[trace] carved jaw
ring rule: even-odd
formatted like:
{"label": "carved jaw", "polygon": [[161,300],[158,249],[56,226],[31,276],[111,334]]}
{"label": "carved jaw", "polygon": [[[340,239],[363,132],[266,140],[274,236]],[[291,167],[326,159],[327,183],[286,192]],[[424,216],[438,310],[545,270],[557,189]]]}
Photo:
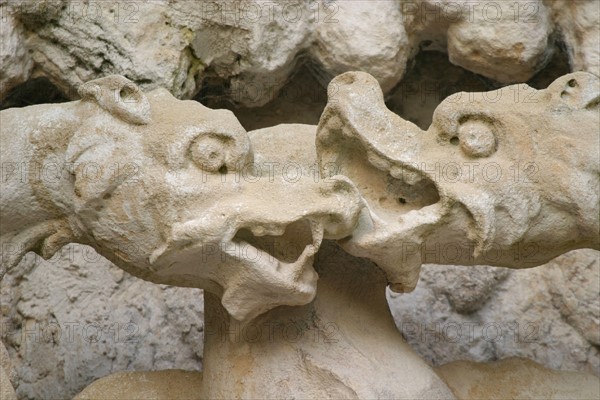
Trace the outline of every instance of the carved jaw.
{"label": "carved jaw", "polygon": [[[378,82],[367,73],[351,72],[336,77],[330,85],[329,102],[320,120],[317,136],[317,150],[322,176],[332,171],[348,176],[357,186],[367,205],[352,236],[342,241],[342,246],[353,255],[371,259],[385,272],[392,291],[409,291],[415,288],[421,263],[472,265],[482,264],[518,268],[537,266],[568,250],[584,247],[598,248],[598,221],[598,199],[599,163],[595,155],[598,147],[598,78],[590,74],[576,73],[559,78],[548,89],[540,91],[527,87],[508,87],[495,92],[472,95],[461,93],[445,100],[436,110],[431,127],[425,131],[387,110]],[[530,104],[523,105],[513,100],[517,89],[521,90],[521,100],[528,99]],[[576,132],[570,127],[576,120],[579,128]]]}
{"label": "carved jaw", "polygon": [[[231,195],[221,193],[222,199],[218,205],[202,210],[201,217],[174,225],[166,245],[156,250],[151,257],[151,264],[158,278],[172,279],[177,276],[222,296],[223,305],[235,319],[246,322],[279,305],[303,305],[312,301],[316,293],[316,282],[319,276],[313,268],[313,260],[324,238],[336,239],[349,235],[355,227],[360,210],[363,206],[358,192],[348,180],[338,176],[327,185],[306,179],[289,186],[277,181],[248,183],[241,189],[247,195]],[[269,203],[253,202],[252,199],[259,199],[262,193],[268,192],[273,201]],[[305,202],[291,202],[289,197],[298,198],[304,196]]]}
{"label": "carved jaw", "polygon": [[[362,143],[348,136],[353,134],[349,129],[339,139],[325,138],[322,134],[326,128],[330,133],[341,131],[331,129],[330,121],[322,119],[317,142],[321,166],[325,166],[323,173],[327,173],[332,164],[339,168],[338,172],[350,177],[360,190],[366,205],[361,213],[358,226],[350,237],[338,241],[344,249],[355,256],[367,258],[375,262],[386,274],[390,287],[397,292],[409,291],[415,288],[422,262],[419,251],[413,251],[422,245],[426,233],[431,229],[441,226],[444,209],[436,187],[431,181],[399,163],[392,164]],[[407,185],[407,178],[412,184]],[[422,197],[423,191],[428,194]],[[414,250],[407,253],[407,249]]]}
{"label": "carved jaw", "polygon": [[[320,247],[324,233],[322,224],[313,220],[300,220],[285,226],[276,226],[266,227],[262,225],[239,229],[230,241],[225,252],[234,256],[242,255],[243,270],[234,279],[229,281],[223,296],[223,303],[226,308],[233,310],[232,315],[239,320],[251,319],[265,311],[281,303],[281,297],[287,297],[285,305],[302,305],[312,301],[316,293],[316,282],[319,277],[313,267],[314,256]],[[247,279],[245,275],[262,276],[260,281],[279,282],[276,286],[279,292],[262,290],[262,295],[271,300],[270,304],[263,299],[258,305],[254,294],[256,283],[253,278]]]}
{"label": "carved jaw", "polygon": [[[427,250],[430,242],[432,249],[458,237],[471,244],[484,238],[484,232],[480,229],[486,216],[482,213],[471,213],[469,197],[464,202],[436,176],[436,171],[418,167],[425,165],[435,165],[438,161],[423,153],[422,149],[427,133],[390,112],[386,117],[375,121],[373,113],[357,113],[355,104],[343,111],[337,107],[340,103],[336,102],[334,106],[327,109],[320,122],[317,141],[319,160],[324,175],[331,170],[348,176],[360,190],[366,205],[360,216],[358,226],[351,236],[340,241],[343,248],[355,256],[367,258],[376,263],[386,274],[390,288],[396,292],[411,292],[416,286],[422,264],[426,262]],[[396,131],[391,131],[389,126],[363,126],[366,114],[368,123],[394,121]],[[363,99],[370,106],[376,103],[361,92],[353,100]],[[459,222],[469,221],[470,226],[460,225]],[[473,194],[475,188],[467,188],[467,192]]]}
{"label": "carved jaw", "polygon": [[209,242],[199,239],[190,239],[190,233],[197,230],[191,227],[198,221],[191,221],[184,227],[176,227],[178,239],[153,262],[158,276],[178,275],[187,273],[191,275],[202,270],[203,279],[209,276],[216,285],[212,291],[222,295],[222,303],[234,319],[241,321],[249,321],[272,308],[281,305],[303,305],[311,302],[316,294],[316,283],[318,276],[312,265],[314,257],[320,246],[323,236],[323,227],[320,222],[308,220],[299,220],[286,225],[262,222],[254,224],[243,223],[249,228],[230,229],[222,239]]}

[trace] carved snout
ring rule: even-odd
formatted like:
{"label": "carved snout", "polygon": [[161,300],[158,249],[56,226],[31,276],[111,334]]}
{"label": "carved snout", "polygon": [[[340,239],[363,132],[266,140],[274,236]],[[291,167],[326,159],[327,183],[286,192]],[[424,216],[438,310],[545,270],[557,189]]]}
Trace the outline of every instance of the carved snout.
{"label": "carved snout", "polygon": [[359,212],[363,206],[358,190],[350,180],[343,176],[336,176],[315,182],[312,178],[307,177],[292,183],[283,179],[276,180],[272,182],[248,183],[244,190],[251,199],[263,199],[253,204],[245,203],[243,207],[245,218],[251,220],[258,224],[262,221],[278,225],[283,225],[301,219],[307,219],[322,225],[325,239],[339,239],[350,235],[355,226]]}
{"label": "carved snout", "polygon": [[[514,268],[525,268],[540,265],[567,251],[583,247],[598,248],[598,163],[598,96],[600,80],[592,74],[580,72],[566,75],[558,79],[545,90],[536,90],[527,86],[506,87],[492,93],[458,94],[443,101],[436,109],[431,126],[426,132],[388,110],[376,80],[365,73],[350,72],[334,78],[329,87],[329,101],[318,126],[317,151],[321,166],[333,165],[357,184],[367,205],[357,229],[350,238],[342,242],[342,247],[353,255],[371,259],[383,269],[393,290],[406,291],[415,288],[421,263],[472,265],[490,265]],[[510,95],[517,90],[523,90],[523,106]]]}
{"label": "carved snout", "polygon": [[241,321],[248,321],[278,305],[302,305],[312,301],[316,293],[317,274],[311,265],[323,239],[338,239],[350,235],[355,228],[363,203],[356,187],[346,177],[335,177],[315,180],[313,175],[261,175],[242,177],[234,172],[227,175],[208,177],[205,184],[214,188],[214,200],[198,195],[197,201],[188,203],[185,215],[192,214],[194,218],[174,224],[165,247],[157,249],[151,260],[157,275],[166,279],[181,277],[191,286],[202,287],[221,296],[223,305],[232,316]]}

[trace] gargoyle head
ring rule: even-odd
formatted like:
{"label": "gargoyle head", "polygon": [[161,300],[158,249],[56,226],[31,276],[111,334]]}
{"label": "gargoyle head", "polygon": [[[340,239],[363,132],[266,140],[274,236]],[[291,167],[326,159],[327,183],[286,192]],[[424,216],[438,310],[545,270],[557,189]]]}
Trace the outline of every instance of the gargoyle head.
{"label": "gargoyle head", "polygon": [[89,243],[121,267],[137,276],[159,283],[203,288],[221,296],[223,304],[235,319],[247,320],[278,305],[299,305],[309,303],[315,295],[317,274],[312,267],[312,260],[323,238],[339,239],[353,232],[363,202],[351,182],[342,177],[316,182],[312,176],[299,177],[291,182],[283,176],[258,177],[252,164],[254,156],[248,134],[229,110],[210,110],[196,101],[180,101],[163,89],[144,94],[123,77],[113,76],[90,82],[81,90],[84,119],[80,122],[67,150],[67,160],[74,165],[73,208],[80,231],[87,235]]}
{"label": "gargoyle head", "polygon": [[545,90],[536,90],[526,85],[516,85],[484,93],[458,93],[444,100],[435,111],[431,126],[425,131],[387,110],[378,82],[367,73],[349,72],[335,78],[330,85],[328,104],[321,118],[317,135],[317,150],[323,175],[335,167],[335,171],[348,177],[357,185],[368,206],[361,215],[358,229],[341,244],[351,254],[371,259],[385,271],[392,291],[410,291],[416,286],[421,263],[470,265],[479,264],[518,268],[537,266],[566,251],[582,247],[598,248],[599,217],[599,77],[581,72],[560,77]]}

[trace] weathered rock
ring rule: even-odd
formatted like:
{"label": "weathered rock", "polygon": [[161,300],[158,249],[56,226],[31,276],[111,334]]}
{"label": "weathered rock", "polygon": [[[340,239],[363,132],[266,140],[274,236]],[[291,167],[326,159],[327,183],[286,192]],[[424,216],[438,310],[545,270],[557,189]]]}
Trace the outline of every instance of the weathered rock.
{"label": "weathered rock", "polygon": [[[5,317],[2,321],[3,335],[19,376],[47,376],[40,380],[21,381],[20,396],[28,398],[68,398],[96,379],[108,374],[129,369],[139,370],[180,368],[190,370],[200,370],[202,366],[204,327],[202,293],[198,289],[168,288],[141,281],[123,273],[88,247],[77,245],[70,245],[48,262],[30,254],[23,262],[33,268],[26,281],[8,274],[2,282],[0,293]],[[470,282],[474,272],[482,282],[495,282],[493,268],[424,266],[416,292],[401,295],[389,293],[388,300],[397,325],[411,346],[435,366],[462,359],[485,362],[516,356],[528,358],[553,369],[578,370],[600,374],[600,352],[575,328],[567,323],[555,306],[555,296],[551,294],[548,282],[567,271],[581,277],[574,279],[573,283],[556,281],[565,289],[592,292],[598,288],[599,282],[584,276],[585,271],[599,271],[598,263],[588,268],[588,263],[598,258],[598,252],[591,250],[578,250],[560,257],[543,267],[518,271],[507,270],[509,277],[499,282],[493,291],[487,291],[491,286],[474,286],[471,299],[483,298],[477,310],[467,314],[456,312],[447,297],[449,282],[459,295],[461,281]],[[55,343],[45,343],[41,335],[53,326],[56,322],[63,328],[62,338]],[[48,356],[50,365],[63,365],[43,372],[39,363],[26,361],[25,357],[32,357],[35,361]],[[583,316],[598,305],[596,300],[590,298],[590,303],[579,303],[577,313]],[[28,347],[19,345],[28,334],[23,329],[23,321],[39,325],[39,330],[30,330]],[[29,313],[22,315],[16,309],[33,310],[43,306],[43,317],[38,320]],[[56,293],[40,299],[32,295],[45,287],[56,288]],[[99,342],[89,341],[97,326],[107,329]],[[81,346],[74,346],[68,339],[69,328],[76,335]],[[120,327],[120,340],[116,341],[109,327]],[[114,275],[123,277],[114,289]],[[502,337],[497,337],[497,328],[502,329]],[[89,326],[86,337],[82,329]],[[50,321],[50,315],[59,315]]]}
{"label": "weathered rock", "polygon": [[38,73],[46,76],[70,98],[77,98],[77,88],[87,81],[113,73],[123,74],[147,89],[162,87],[167,88],[178,97],[189,98],[197,91],[197,82],[204,67],[189,48],[192,35],[189,27],[183,27],[172,21],[173,16],[168,14],[169,8],[166,2],[117,3],[95,2],[90,3],[59,1],[23,1],[11,4],[7,13],[16,16],[26,33],[24,48],[28,50]]}
{"label": "weathered rock", "polygon": [[385,297],[386,280],[384,274],[372,264],[350,256],[333,243],[323,242],[324,251],[315,259],[315,267],[320,275],[316,299],[305,306],[275,308],[248,324],[240,324],[230,319],[216,297],[206,293],[206,341],[205,345],[203,398],[292,398],[296,397],[342,399],[392,398],[397,399],[453,399],[448,388],[405,342],[394,326]]}
{"label": "weathered rock", "polygon": [[180,2],[161,1],[126,3],[45,1],[2,2],[3,62],[12,59],[0,79],[6,92],[29,77],[34,67],[34,76],[46,76],[71,99],[77,98],[77,87],[84,82],[110,74],[123,74],[145,90],[163,87],[179,98],[191,98],[200,92],[202,83],[216,80],[230,100],[246,106],[261,106],[273,99],[308,56],[316,74],[324,85],[335,75],[352,70],[362,70],[374,75],[386,94],[402,79],[408,63],[421,49],[448,52],[451,61],[467,69],[503,83],[521,82],[529,79],[548,62],[557,41],[564,42],[569,51],[572,68],[598,74],[600,34],[597,28],[600,12],[595,0],[571,2],[566,0],[501,2],[486,0],[475,3],[465,0],[451,2],[429,1],[306,1],[271,0]]}
{"label": "weathered rock", "polygon": [[[475,5],[467,0],[460,7],[467,10],[470,2],[473,7],[470,12],[463,12],[459,22],[451,23],[447,33],[448,41],[448,54],[450,62],[503,83],[523,82],[528,80],[545,65],[553,48],[548,46],[549,36],[553,27],[549,15],[549,11],[541,0],[523,1],[512,2],[485,2]],[[438,6],[443,3],[437,2]]]}
{"label": "weathered rock", "polygon": [[17,400],[16,394],[8,376],[4,368],[0,365],[0,392],[5,400]]}
{"label": "weathered rock", "polygon": [[[61,339],[70,308],[57,304],[58,313],[51,314],[48,309],[58,303],[48,298],[59,295],[66,303],[82,295],[82,291],[67,286],[65,292],[46,285],[30,287],[32,272],[19,263],[30,250],[49,259],[68,243],[87,243],[124,270],[151,282],[208,289],[221,298],[224,306],[236,320],[247,322],[268,310],[281,305],[300,305],[309,303],[315,297],[317,274],[311,265],[323,239],[346,237],[353,229],[363,204],[354,185],[345,177],[317,181],[318,168],[311,174],[265,176],[253,165],[254,155],[247,133],[228,110],[211,110],[196,102],[177,100],[164,89],[144,94],[132,82],[120,76],[111,76],[90,82],[80,88],[81,101],[1,111],[2,165],[15,167],[3,175],[2,188],[2,273],[13,270],[27,281],[7,287],[9,291],[19,290],[22,296],[8,295],[19,314],[27,317],[21,324],[26,333],[32,329],[47,342],[41,345],[26,340],[22,345],[24,364],[37,362],[37,370],[19,370],[18,392],[27,395],[27,383],[42,381],[56,365],[52,356],[54,344]],[[66,370],[87,379],[93,374],[109,374],[110,363],[96,364],[88,359],[84,368]],[[152,330],[152,311],[162,306],[125,293],[127,300],[136,304]],[[120,298],[112,293],[124,274],[119,272],[114,281],[90,291],[95,295],[104,292],[118,303]],[[104,329],[84,325],[82,337],[96,345]],[[43,386],[42,397],[53,397],[51,384]],[[79,386],[79,382],[66,374],[57,381],[67,380]],[[82,303],[106,310],[106,303]],[[108,326],[109,332],[119,335],[119,326]],[[145,346],[146,356],[161,352]],[[114,317],[128,309],[106,311]],[[158,362],[146,358],[145,363],[160,367]],[[23,176],[15,168],[30,167]],[[117,352],[112,358],[126,357],[126,352]],[[257,153],[257,162],[268,163]],[[46,320],[48,327],[40,327],[40,320]],[[74,281],[65,276],[63,285]],[[76,360],[66,357],[65,364]]]}
{"label": "weathered rock", "polygon": [[[320,6],[321,16],[315,19],[315,5],[301,4],[302,19],[290,18],[298,7],[293,3],[284,19],[280,16],[284,3],[255,3],[263,10],[279,8],[279,19],[267,24],[237,19],[222,2],[203,2],[203,8],[187,2],[122,3],[107,17],[121,25],[113,35],[115,25],[97,18],[94,4],[84,12],[84,3],[75,3],[70,17],[80,21],[64,22],[64,2],[19,2],[20,12],[4,13],[0,28],[3,46],[7,36],[11,55],[17,55],[8,68],[3,57],[0,85],[9,90],[32,74],[31,53],[37,61],[34,76],[47,76],[72,98],[80,82],[114,71],[126,74],[146,89],[165,86],[178,97],[190,97],[200,90],[200,80],[218,78],[218,84],[229,85],[226,96],[243,105],[257,106],[271,100],[308,53],[312,59],[312,69],[325,83],[332,75],[350,69],[363,69],[373,73],[386,90],[401,78],[407,61],[420,48],[454,51],[453,60],[485,76],[509,82],[527,78],[545,63],[555,39],[566,43],[573,69],[598,73],[598,2],[594,2],[557,1],[520,3],[519,23],[531,12],[530,6],[552,9],[550,19],[535,22],[532,36],[523,36],[524,55],[514,51],[520,39],[516,36],[494,42],[494,36],[507,33],[491,23],[498,2],[481,2],[490,14],[477,16],[477,26],[450,20],[448,3],[428,2],[436,11],[423,14],[423,6],[414,2],[385,2],[374,5],[372,11],[387,10],[377,17],[389,21],[400,15],[405,25],[389,23],[385,31],[395,30],[399,35],[378,40],[383,24],[375,23],[359,7],[347,9],[346,3],[330,2]],[[447,319],[463,324],[463,333],[475,322],[475,329],[490,328],[476,340],[411,343],[436,364],[461,358],[466,354],[483,362],[516,354],[535,359],[553,368],[586,369],[599,374],[598,345],[597,263],[592,262],[597,252],[583,253],[592,266],[583,268],[577,251],[573,263],[556,260],[562,268],[549,268],[548,274],[537,274],[536,270],[510,272],[488,268],[476,271],[456,266],[446,271],[425,267],[423,275],[432,292],[421,299],[435,310],[408,302],[407,310],[397,322],[409,339],[415,323],[432,318],[431,330]],[[150,357],[141,349],[119,350],[134,358],[137,351],[143,353],[138,364],[115,363],[110,347],[88,346],[89,355],[102,374],[126,368],[199,368],[198,347],[202,331],[193,326],[191,340],[172,341],[187,324],[169,319],[171,307],[153,306],[165,290],[158,293],[147,283],[122,293],[114,312],[127,318],[142,304],[153,304],[152,319],[176,325],[169,337],[156,336],[151,349],[164,348],[165,357]],[[31,379],[20,393],[30,397],[67,397],[97,375],[87,369],[72,384],[49,384],[52,374],[70,376],[82,364],[68,363],[68,368],[48,368],[76,357],[82,349],[71,347],[56,354],[42,346],[39,350],[8,344],[20,372],[44,379]],[[53,327],[54,321],[34,312],[41,302],[30,292],[44,286],[40,283],[32,286],[17,276],[8,275],[2,283],[2,313],[11,317],[2,321],[2,329],[22,337],[22,315],[7,311],[19,309]],[[493,338],[499,320],[505,338],[516,332],[519,338],[541,335],[543,339],[509,344]],[[82,274],[69,283],[72,292],[92,293],[99,289]],[[140,21],[139,12],[153,12],[158,23],[151,22],[151,31],[131,24]],[[68,307],[93,312],[87,296],[74,296]],[[482,39],[450,49],[452,29],[459,31],[455,42],[482,33]],[[46,313],[51,315],[66,305],[58,296],[49,296]],[[187,289],[165,293],[186,309]],[[45,285],[58,279],[54,286],[61,288],[63,276],[47,273],[38,277]],[[285,117],[267,116],[268,121],[293,117],[300,110],[293,106],[283,110]],[[165,56],[153,54],[157,41],[168,45]],[[545,47],[543,37],[550,30],[559,31],[562,36],[552,36]],[[490,51],[475,57],[465,57],[463,53],[478,51],[483,47]],[[50,361],[36,364],[20,359],[23,355]],[[196,354],[189,359],[172,358],[183,349],[186,354]],[[96,262],[81,262],[79,269],[96,268]],[[426,113],[419,109],[423,130],[428,126]],[[53,267],[70,269],[69,263],[59,259]],[[544,324],[529,322],[539,314],[544,316]],[[527,31],[530,27],[518,23],[513,31]],[[449,325],[447,332],[453,341],[456,325]],[[381,53],[371,53],[363,42],[369,43]],[[256,119],[252,111],[244,110],[252,124]],[[399,106],[423,109],[417,102]],[[325,18],[337,20],[336,25],[325,25]],[[515,304],[518,300],[527,305],[526,312]],[[118,284],[136,280],[126,275]],[[76,49],[72,55],[61,43]],[[357,31],[364,40],[352,40]],[[90,29],[70,25],[89,24]],[[70,71],[62,77],[60,67]],[[73,244],[77,252],[88,251]],[[21,287],[29,293],[21,298]],[[28,47],[19,45],[27,38]],[[153,20],[143,15],[142,22]],[[137,55],[128,54],[135,47]]]}
{"label": "weathered rock", "polygon": [[600,18],[600,4],[594,0],[581,0],[577,1],[563,0],[553,0],[548,2],[551,8],[554,19],[566,45],[569,53],[572,69],[588,71],[600,76],[600,29],[598,29],[598,22]]}
{"label": "weathered rock", "polygon": [[96,379],[112,373],[127,370],[168,369],[175,365],[185,370],[200,370],[202,366],[203,342],[203,295],[200,289],[178,288],[155,284],[137,279],[122,271],[87,246],[68,245],[47,262],[30,252],[13,274],[8,274],[0,285],[0,302],[2,306],[2,339],[9,349],[17,379],[13,380],[20,398],[69,398]]}
{"label": "weathered rock", "polygon": [[[146,96],[132,82],[121,76],[108,76],[88,83],[80,88],[81,101],[1,111],[3,164],[14,168],[1,183],[7,197],[3,198],[2,246],[15,250],[3,253],[1,276],[17,264],[27,251],[35,251],[47,259],[68,242],[89,244],[129,273],[156,283],[208,289],[222,297],[224,305],[237,320],[250,320],[275,306],[307,304],[314,298],[317,276],[310,264],[323,238],[341,238],[351,233],[363,204],[356,189],[346,177],[340,177],[316,182],[313,177],[301,174],[292,180],[280,175],[272,180],[254,172],[254,155],[248,135],[230,111],[211,110],[196,102],[177,100],[165,90],[154,90]],[[17,170],[24,165],[31,168],[29,179],[23,180]],[[270,192],[270,201],[263,197],[265,192]],[[51,167],[55,174],[46,174]]]}
{"label": "weathered rock", "polygon": [[[448,269],[435,265],[424,265],[419,284],[414,292],[406,294],[389,293],[390,307],[400,330],[415,350],[435,365],[439,365],[462,359],[483,362],[515,357],[528,358],[549,368],[567,370],[578,370],[600,375],[600,351],[594,342],[599,332],[597,323],[599,274],[598,252],[594,250],[577,250],[556,258],[543,266],[527,270],[508,270],[506,278],[497,283],[493,291],[488,291],[491,286],[482,286],[472,292],[472,298],[489,298],[482,301],[467,314],[455,309],[447,295],[447,282],[470,282],[473,271],[472,267],[455,267]],[[573,293],[578,293],[577,304],[564,302],[574,301]],[[455,291],[461,292],[460,285],[455,285]],[[489,281],[495,281],[490,274]]]}
{"label": "weathered rock", "polygon": [[[566,75],[556,80],[546,89],[538,91],[526,85],[510,86],[473,97],[463,92],[446,98],[435,110],[432,124],[426,131],[392,113],[387,107],[377,81],[366,73],[350,72],[338,76],[328,85],[329,100],[320,120],[317,133],[317,152],[322,173],[327,176],[333,165],[336,174],[345,175],[357,185],[367,205],[352,236],[341,241],[342,247],[353,255],[370,259],[385,271],[392,291],[407,292],[415,288],[422,263],[453,265],[487,265],[515,268],[536,267],[567,251],[582,248],[600,249],[600,205],[596,189],[600,184],[600,163],[595,150],[600,148],[598,104],[600,93],[600,78],[592,74],[580,72]],[[568,121],[576,114],[580,129],[573,132]],[[525,107],[512,95],[520,90]]]}
{"label": "weathered rock", "polygon": [[279,0],[272,2],[257,1],[239,2],[225,2],[215,1],[208,9],[206,3],[201,6],[205,9],[202,27],[196,32],[191,47],[205,65],[210,66],[211,71],[228,83],[230,96],[233,101],[248,106],[262,105],[274,98],[296,69],[300,52],[310,43],[314,24],[313,11],[316,3],[299,0]]}
{"label": "weathered rock", "polygon": [[477,266],[477,268],[464,273],[463,267],[447,266],[443,266],[436,274],[436,279],[440,282],[444,282],[444,285],[437,288],[441,294],[446,295],[449,303],[454,310],[461,314],[469,314],[482,308],[494,292],[498,284],[508,277],[510,272],[508,269],[483,266]]}
{"label": "weathered rock", "polygon": [[23,83],[29,79],[31,75],[33,67],[33,62],[25,44],[25,31],[23,26],[14,15],[10,13],[7,1],[0,1],[0,64],[2,67],[0,70],[0,102],[4,101],[10,90],[16,86]]}
{"label": "weathered rock", "polygon": [[600,264],[598,252],[582,251],[569,253],[552,262],[553,267],[543,274],[544,279],[546,280],[553,304],[560,312],[563,318],[593,345],[600,346],[600,303],[598,299],[600,284]]}
{"label": "weathered rock", "polygon": [[13,386],[17,381],[17,377],[16,372],[13,367],[11,362],[7,351],[2,341],[2,337],[0,335],[0,394],[2,394],[3,398],[9,400],[16,400],[16,394],[14,390]]}
{"label": "weathered rock", "polygon": [[332,2],[328,9],[332,15],[321,15],[316,28],[315,37],[315,44],[309,49],[330,79],[341,73],[353,70],[367,71],[376,77],[385,93],[389,92],[403,77],[407,62],[413,50],[409,42],[408,36],[402,23],[402,15],[398,2],[392,1],[376,2],[361,0],[349,2]]}

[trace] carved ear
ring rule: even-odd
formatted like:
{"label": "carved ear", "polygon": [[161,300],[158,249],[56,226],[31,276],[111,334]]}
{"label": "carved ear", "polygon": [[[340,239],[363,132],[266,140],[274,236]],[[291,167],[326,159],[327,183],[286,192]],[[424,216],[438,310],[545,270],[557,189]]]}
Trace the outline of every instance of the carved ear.
{"label": "carved ear", "polygon": [[593,74],[586,72],[576,72],[564,76],[554,81],[548,88],[548,89],[557,94],[559,99],[573,109],[590,109],[597,108],[600,103],[600,78]]}
{"label": "carved ear", "polygon": [[102,108],[111,114],[127,122],[140,125],[147,124],[151,121],[150,105],[146,97],[139,87],[125,77],[118,75],[112,75],[105,77],[90,81],[80,87],[78,92],[83,101],[94,101]]}

